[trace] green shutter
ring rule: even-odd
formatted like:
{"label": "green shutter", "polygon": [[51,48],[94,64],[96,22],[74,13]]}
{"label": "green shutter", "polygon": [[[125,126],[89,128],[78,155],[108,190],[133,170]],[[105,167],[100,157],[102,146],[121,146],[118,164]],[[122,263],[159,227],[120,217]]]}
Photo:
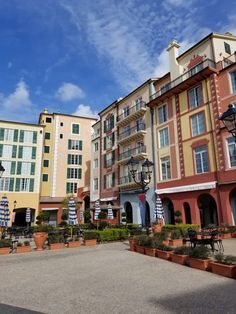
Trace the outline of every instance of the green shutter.
{"label": "green shutter", "polygon": [[20,191],[20,178],[16,178],[16,180],[15,191],[18,192]]}
{"label": "green shutter", "polygon": [[110,119],[111,119],[111,129],[114,128],[114,115],[112,115]]}
{"label": "green shutter", "polygon": [[72,160],[72,155],[70,154],[68,154],[67,159],[67,164],[71,164]]}
{"label": "green shutter", "polygon": [[24,141],[24,131],[22,130],[20,130],[20,136],[19,141],[22,142]]}
{"label": "green shutter", "polygon": [[33,161],[31,164],[31,175],[35,175],[35,164]]}
{"label": "green shutter", "polygon": [[33,134],[33,143],[37,143],[37,131],[34,131]]}
{"label": "green shutter", "polygon": [[104,139],[104,150],[106,150],[106,136]]}
{"label": "green shutter", "polygon": [[14,189],[14,178],[10,178],[9,191],[13,191]]}
{"label": "green shutter", "polygon": [[113,149],[112,154],[112,164],[116,163],[115,162],[115,151]]}
{"label": "green shutter", "polygon": [[21,174],[22,162],[18,162],[17,165],[17,174]]}
{"label": "green shutter", "polygon": [[114,146],[115,142],[115,132],[113,132],[112,135],[112,146]]}
{"label": "green shutter", "polygon": [[14,161],[11,162],[11,167],[10,174],[14,175],[15,173],[16,166],[16,162]]}
{"label": "green shutter", "polygon": [[19,146],[18,154],[18,158],[22,158],[23,152],[23,146]]}
{"label": "green shutter", "polygon": [[34,179],[30,179],[30,186],[29,191],[32,192],[34,191]]}
{"label": "green shutter", "polygon": [[67,168],[67,177],[69,180],[70,176],[70,168]]}
{"label": "green shutter", "polygon": [[4,140],[4,135],[5,129],[4,128],[0,128],[0,140]]}
{"label": "green shutter", "polygon": [[103,122],[104,128],[104,133],[106,133],[106,121]]}
{"label": "green shutter", "polygon": [[103,162],[105,169],[106,167],[106,155],[104,155],[104,164]]}
{"label": "green shutter", "polygon": [[32,147],[32,159],[36,159],[36,147]]}
{"label": "green shutter", "polygon": [[18,131],[16,128],[14,131],[14,137],[13,141],[16,142],[18,142]]}
{"label": "green shutter", "polygon": [[17,154],[17,146],[15,145],[13,145],[12,152],[12,158],[16,158]]}
{"label": "green shutter", "polygon": [[82,155],[79,155],[79,159],[78,164],[81,165],[82,165]]}
{"label": "green shutter", "polygon": [[3,144],[0,144],[0,157],[2,157],[3,149]]}
{"label": "green shutter", "polygon": [[66,185],[66,192],[67,194],[70,193],[70,183],[67,182]]}
{"label": "green shutter", "polygon": [[104,179],[103,184],[104,189],[106,189],[106,175],[104,175]]}
{"label": "green shutter", "polygon": [[69,138],[68,143],[68,149],[71,149],[71,140]]}
{"label": "green shutter", "polygon": [[115,172],[113,172],[112,175],[112,187],[116,186],[115,185]]}
{"label": "green shutter", "polygon": [[83,147],[83,143],[81,139],[79,142],[79,150],[82,150]]}
{"label": "green shutter", "polygon": [[81,179],[82,177],[82,169],[80,167],[78,170],[78,178]]}

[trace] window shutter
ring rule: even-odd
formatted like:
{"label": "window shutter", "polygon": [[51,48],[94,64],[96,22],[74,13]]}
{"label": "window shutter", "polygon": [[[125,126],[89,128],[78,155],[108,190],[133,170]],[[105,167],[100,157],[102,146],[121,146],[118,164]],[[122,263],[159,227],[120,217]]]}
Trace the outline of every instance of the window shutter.
{"label": "window shutter", "polygon": [[103,186],[105,190],[106,188],[106,175],[104,175],[104,179]]}
{"label": "window shutter", "polygon": [[114,128],[114,115],[112,115],[111,118],[111,129]]}
{"label": "window shutter", "polygon": [[79,150],[82,150],[83,143],[81,139],[79,142]]}
{"label": "window shutter", "polygon": [[20,136],[19,141],[22,142],[24,141],[24,131],[22,130],[20,130]]}
{"label": "window shutter", "polygon": [[13,140],[14,142],[18,142],[18,130],[15,129],[14,132],[14,139]]}
{"label": "window shutter", "polygon": [[32,159],[36,159],[36,147],[32,147]]}
{"label": "window shutter", "polygon": [[20,178],[16,178],[16,182],[15,191],[18,192],[20,191]]}
{"label": "window shutter", "polygon": [[3,144],[0,144],[0,157],[2,157],[3,149]]}
{"label": "window shutter", "polygon": [[71,158],[72,160],[71,155],[72,154],[68,154],[67,159],[67,164],[71,164]]}
{"label": "window shutter", "polygon": [[69,180],[70,176],[70,168],[67,168],[67,177]]}
{"label": "window shutter", "polygon": [[106,121],[103,122],[104,126],[104,133],[106,133]]}
{"label": "window shutter", "polygon": [[34,131],[33,134],[33,143],[37,143],[37,131]]}
{"label": "window shutter", "polygon": [[10,178],[9,191],[13,191],[14,189],[14,178]]}
{"label": "window shutter", "polygon": [[0,140],[4,140],[4,135],[5,129],[4,128],[0,128]]}
{"label": "window shutter", "polygon": [[78,164],[81,165],[82,165],[82,155],[79,155],[79,160]]}
{"label": "window shutter", "polygon": [[13,175],[15,174],[16,166],[16,162],[14,161],[11,162],[11,167],[10,174],[14,174]]}
{"label": "window shutter", "polygon": [[33,161],[31,164],[31,175],[35,175],[35,164]]}
{"label": "window shutter", "polygon": [[104,139],[104,150],[106,150],[106,136]]}
{"label": "window shutter", "polygon": [[78,170],[78,178],[81,179],[82,177],[82,169],[80,167]]}
{"label": "window shutter", "polygon": [[17,154],[17,146],[15,145],[13,145],[12,152],[12,158],[16,158]]}
{"label": "window shutter", "polygon": [[70,183],[68,181],[66,184],[66,192],[67,194],[70,193]]}
{"label": "window shutter", "polygon": [[116,186],[115,185],[115,172],[113,172],[112,175],[112,187]]}
{"label": "window shutter", "polygon": [[104,166],[106,169],[106,155],[103,156],[104,160]]}
{"label": "window shutter", "polygon": [[68,149],[71,149],[71,140],[69,138],[68,143]]}
{"label": "window shutter", "polygon": [[115,151],[113,149],[112,154],[112,164],[114,164],[115,160]]}
{"label": "window shutter", "polygon": [[17,174],[21,174],[22,162],[18,162],[17,165]]}
{"label": "window shutter", "polygon": [[22,158],[23,152],[23,146],[19,146],[18,154],[18,158]]}
{"label": "window shutter", "polygon": [[115,132],[113,132],[112,135],[112,146],[114,146],[115,142]]}
{"label": "window shutter", "polygon": [[34,179],[30,179],[30,186],[29,191],[32,192],[34,191]]}

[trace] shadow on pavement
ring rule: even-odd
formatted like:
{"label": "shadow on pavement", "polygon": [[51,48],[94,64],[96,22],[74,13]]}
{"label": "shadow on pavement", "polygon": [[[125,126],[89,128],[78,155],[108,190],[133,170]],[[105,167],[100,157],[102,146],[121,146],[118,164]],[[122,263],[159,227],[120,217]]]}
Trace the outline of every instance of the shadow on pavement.
{"label": "shadow on pavement", "polygon": [[13,314],[17,313],[22,314],[44,314],[43,312],[39,312],[25,309],[26,308],[22,308],[9,305],[0,303],[0,313],[3,314]]}

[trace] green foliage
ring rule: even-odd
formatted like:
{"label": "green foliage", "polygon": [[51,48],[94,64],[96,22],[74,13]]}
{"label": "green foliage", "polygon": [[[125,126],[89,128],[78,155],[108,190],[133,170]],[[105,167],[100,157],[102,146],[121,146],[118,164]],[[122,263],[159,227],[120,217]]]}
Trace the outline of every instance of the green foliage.
{"label": "green foliage", "polygon": [[188,234],[188,229],[191,229],[197,231],[200,229],[200,225],[194,224],[179,224],[177,225],[167,224],[162,227],[162,231],[166,231],[168,232],[172,230],[176,229],[180,230],[183,237],[186,237]]}
{"label": "green foliage", "polygon": [[134,230],[130,230],[130,236],[137,236],[145,233],[141,230],[143,229],[132,229]]}
{"label": "green foliage", "polygon": [[181,231],[179,229],[175,229],[171,231],[171,236],[170,236],[172,240],[176,239],[180,239],[182,236]]}
{"label": "green foliage", "polygon": [[50,213],[47,211],[41,211],[37,217],[36,218],[38,221],[47,222],[49,221]]}
{"label": "green foliage", "polygon": [[26,240],[24,242],[24,246],[30,246],[30,241]]}
{"label": "green foliage", "polygon": [[231,233],[235,233],[236,231],[236,226],[229,226],[228,229]]}
{"label": "green foliage", "polygon": [[160,240],[160,238],[156,236],[155,236],[151,238],[151,248],[158,248],[162,242],[162,240]]}
{"label": "green foliage", "polygon": [[58,243],[62,243],[64,242],[64,238],[61,234],[57,233],[53,234],[49,234],[48,239],[49,239],[49,243],[51,244]]}
{"label": "green foliage", "polygon": [[99,230],[105,230],[103,229],[107,228],[108,224],[106,221],[101,221],[99,224]]}
{"label": "green foliage", "polygon": [[218,227],[214,224],[209,224],[208,226],[207,224],[207,229],[216,229]]}
{"label": "green foliage", "polygon": [[67,222],[63,220],[62,220],[60,224],[58,224],[62,227],[63,227],[67,226]]}
{"label": "green foliage", "polygon": [[90,222],[91,218],[90,209],[86,209],[84,213],[84,219],[86,223]]}
{"label": "green foliage", "polygon": [[121,215],[121,217],[125,217],[126,219],[127,214],[126,216],[126,212],[122,212]]}
{"label": "green foliage", "polygon": [[215,259],[217,263],[228,265],[236,265],[236,256],[230,255],[228,255],[218,254],[214,256]]}
{"label": "green foliage", "polygon": [[64,221],[68,219],[68,213],[64,212],[61,216],[61,219]]}
{"label": "green foliage", "polygon": [[189,255],[189,253],[191,249],[190,247],[186,246],[178,246],[180,247],[176,247],[174,250],[175,255],[176,254],[183,255]]}
{"label": "green foliage", "polygon": [[200,259],[208,259],[210,254],[210,250],[205,246],[201,245],[202,246],[198,246],[194,248],[191,248],[190,253],[189,251],[189,256],[193,258]]}
{"label": "green foliage", "polygon": [[183,222],[182,218],[178,217],[176,219],[175,217],[175,221],[178,225],[179,224]]}
{"label": "green foliage", "polygon": [[97,232],[98,236],[98,238],[97,238],[99,242],[110,241],[115,241],[124,240],[128,238],[128,230],[126,229],[119,229],[117,228],[111,229],[110,228],[105,230],[99,231]]}
{"label": "green foliage", "polygon": [[12,245],[12,243],[11,239],[4,239],[0,240],[0,248],[9,247],[13,246]]}
{"label": "green foliage", "polygon": [[157,249],[164,251],[171,251],[174,249],[172,247],[164,245],[165,244],[160,243],[157,245]]}
{"label": "green foliage", "polygon": [[89,230],[85,230],[84,233],[84,240],[98,239],[98,231]]}
{"label": "green foliage", "polygon": [[18,242],[17,245],[17,247],[22,247],[22,243],[20,242]]}
{"label": "green foliage", "polygon": [[126,218],[122,218],[121,222],[122,221],[124,223],[126,223]]}
{"label": "green foliage", "polygon": [[139,225],[137,224],[128,223],[126,227],[128,228],[126,229],[132,230],[139,229]]}
{"label": "green foliage", "polygon": [[106,212],[102,211],[101,211],[98,216],[98,219],[106,219],[107,217],[107,216]]}
{"label": "green foliage", "polygon": [[167,240],[168,234],[170,232],[168,232],[164,230],[163,229],[160,233],[156,233],[154,234],[154,238],[158,239],[160,242]]}
{"label": "green foliage", "polygon": [[53,230],[53,227],[49,225],[45,225],[42,224],[38,225],[38,226],[34,228],[34,232],[49,232]]}
{"label": "green foliage", "polygon": [[139,242],[137,242],[139,246],[147,246],[149,242],[150,243],[151,243],[149,239],[151,239],[146,235],[144,234],[139,236],[138,235],[137,240]]}
{"label": "green foliage", "polygon": [[174,216],[177,217],[181,217],[182,216],[182,212],[180,210],[176,210],[174,213]]}

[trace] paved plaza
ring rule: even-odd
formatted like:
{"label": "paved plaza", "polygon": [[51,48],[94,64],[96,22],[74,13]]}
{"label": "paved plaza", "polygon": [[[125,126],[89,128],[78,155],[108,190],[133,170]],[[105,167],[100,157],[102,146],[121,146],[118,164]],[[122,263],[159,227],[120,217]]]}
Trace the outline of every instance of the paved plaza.
{"label": "paved plaza", "polygon": [[[155,258],[128,251],[128,243],[100,244],[94,248],[88,248],[84,247],[54,251],[35,252],[22,254],[12,254],[8,256],[0,256],[0,276],[1,280],[0,291],[0,313],[19,313],[23,314],[38,313],[62,314],[67,313],[79,314],[88,313],[92,314],[121,313],[143,313],[147,314],[168,313],[235,313],[236,309],[236,281],[206,272],[197,270]],[[236,245],[236,240],[228,240],[226,247]]]}

